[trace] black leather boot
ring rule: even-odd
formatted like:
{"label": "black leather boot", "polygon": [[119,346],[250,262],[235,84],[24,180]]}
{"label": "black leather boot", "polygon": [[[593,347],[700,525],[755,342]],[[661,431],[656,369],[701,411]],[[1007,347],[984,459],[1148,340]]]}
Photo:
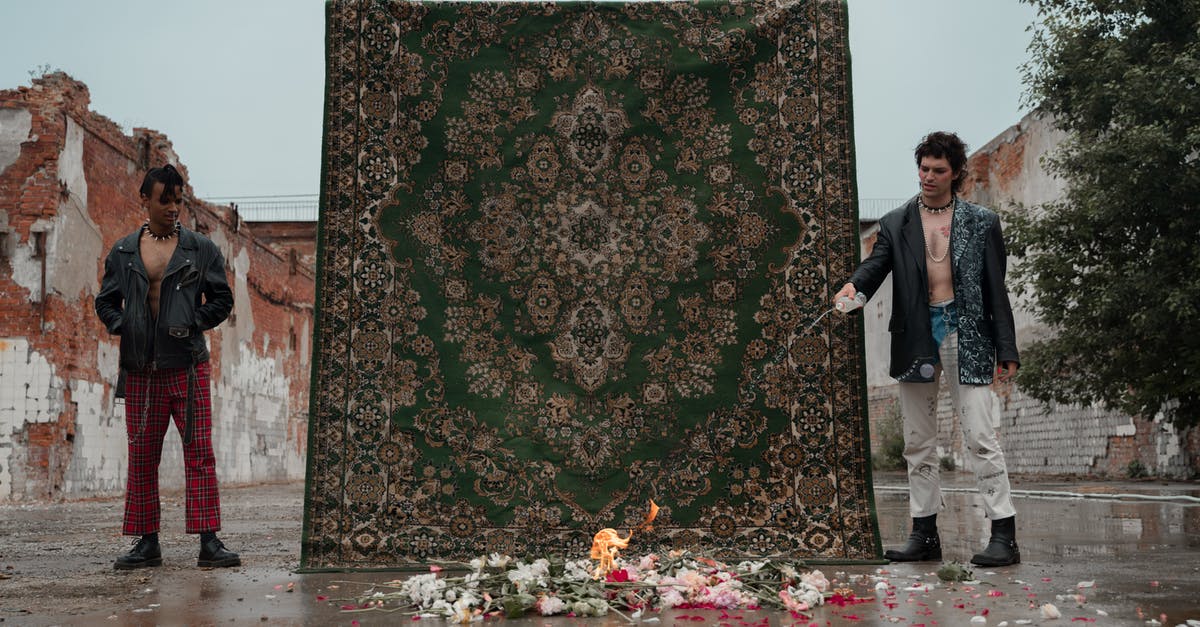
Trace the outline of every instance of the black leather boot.
{"label": "black leather boot", "polygon": [[940,561],[942,557],[941,545],[936,525],[936,514],[924,517],[913,518],[913,529],[906,544],[899,550],[887,550],[883,556],[887,559],[894,562],[934,561]]}
{"label": "black leather boot", "polygon": [[221,541],[214,536],[212,539],[201,543],[201,547],[197,563],[197,567],[226,567],[241,566],[239,555],[226,549]]}
{"label": "black leather boot", "polygon": [[1015,539],[1015,515],[1003,519],[993,520],[991,524],[991,536],[985,550],[972,556],[971,563],[975,565],[993,567],[1006,566],[1020,563],[1020,555],[1017,543]]}
{"label": "black leather boot", "polygon": [[126,554],[118,557],[114,564],[114,569],[125,570],[162,566],[161,547],[157,540],[143,536],[134,542],[133,548]]}

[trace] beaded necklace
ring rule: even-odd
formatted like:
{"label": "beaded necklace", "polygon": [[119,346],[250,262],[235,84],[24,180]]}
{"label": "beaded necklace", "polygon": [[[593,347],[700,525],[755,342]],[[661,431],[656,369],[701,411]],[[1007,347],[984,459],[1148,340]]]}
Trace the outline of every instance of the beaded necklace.
{"label": "beaded necklace", "polygon": [[[954,204],[955,199],[953,195],[950,201],[945,205],[936,208],[930,207],[924,203],[923,198],[918,198],[919,209],[933,215],[941,215],[947,212]],[[946,249],[940,257],[936,256],[933,252],[929,240],[929,236],[925,236],[925,247],[929,259],[935,263],[940,263],[944,261],[949,253],[950,248],[948,241]]]}

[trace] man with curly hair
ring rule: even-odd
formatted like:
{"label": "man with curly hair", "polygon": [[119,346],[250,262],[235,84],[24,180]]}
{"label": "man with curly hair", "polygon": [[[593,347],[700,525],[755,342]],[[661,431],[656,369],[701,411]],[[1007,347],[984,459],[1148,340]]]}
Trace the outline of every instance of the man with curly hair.
{"label": "man with curly hair", "polygon": [[1005,459],[996,435],[997,416],[990,387],[994,377],[1006,383],[1020,367],[1013,315],[1005,283],[1006,253],[999,218],[994,212],[963,200],[957,194],[967,173],[967,147],[955,133],[937,132],[927,135],[915,149],[921,193],[880,219],[878,237],[872,251],[833,299],[872,297],[890,272],[892,280],[890,375],[899,381],[913,531],[904,547],[884,553],[892,561],[940,560],[943,555],[935,518],[944,507],[940,486],[937,446],[937,397],[943,373],[962,428],[967,466],[974,472],[992,532],[987,546],[970,561],[980,566],[1004,566],[1021,562],[1015,535],[1015,517]]}

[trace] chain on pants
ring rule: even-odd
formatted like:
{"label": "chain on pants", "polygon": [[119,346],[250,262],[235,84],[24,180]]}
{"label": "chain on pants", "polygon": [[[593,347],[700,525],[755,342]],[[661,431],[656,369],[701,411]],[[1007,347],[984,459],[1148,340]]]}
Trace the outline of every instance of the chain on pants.
{"label": "chain on pants", "polygon": [[939,462],[937,451],[937,400],[941,376],[944,371],[955,413],[959,418],[963,433],[965,456],[968,469],[974,472],[987,517],[993,520],[1011,517],[1014,513],[1004,455],[998,442],[992,393],[989,387],[959,384],[957,333],[950,333],[939,347],[940,363],[935,370],[933,383],[899,383],[905,445],[904,456],[907,462],[910,491],[910,509],[912,517],[925,517],[939,512],[945,507],[940,487]]}
{"label": "chain on pants", "polygon": [[[170,368],[143,372],[129,372],[127,376],[125,405],[129,454],[129,460],[123,533],[127,535],[141,535],[160,531],[159,469],[164,439],[172,417],[181,434],[185,433],[184,419],[187,409],[188,368]],[[193,438],[183,444],[185,479],[185,532],[192,533],[221,530],[219,495],[211,437],[212,423],[209,361],[195,365],[195,384]]]}

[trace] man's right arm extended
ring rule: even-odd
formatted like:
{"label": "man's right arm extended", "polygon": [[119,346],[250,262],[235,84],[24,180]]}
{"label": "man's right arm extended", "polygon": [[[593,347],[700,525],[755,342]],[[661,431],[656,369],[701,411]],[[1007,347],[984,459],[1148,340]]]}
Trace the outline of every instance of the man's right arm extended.
{"label": "man's right arm extended", "polygon": [[833,298],[835,303],[840,297],[853,298],[857,292],[862,292],[870,299],[892,269],[892,244],[888,232],[881,227],[870,256],[861,263],[850,279]]}

